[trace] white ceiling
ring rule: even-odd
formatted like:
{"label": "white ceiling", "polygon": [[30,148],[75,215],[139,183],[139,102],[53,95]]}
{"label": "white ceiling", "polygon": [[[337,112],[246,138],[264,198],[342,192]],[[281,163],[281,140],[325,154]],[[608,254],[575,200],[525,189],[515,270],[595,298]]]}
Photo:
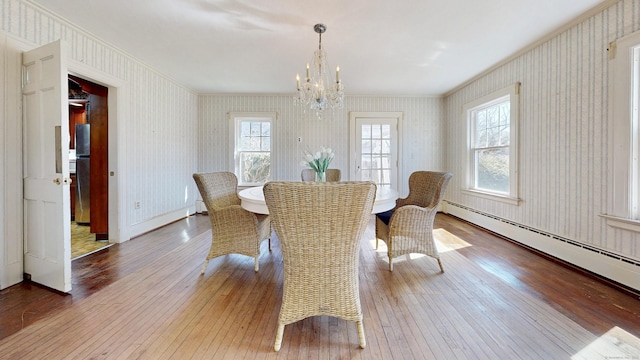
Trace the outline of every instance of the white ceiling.
{"label": "white ceiling", "polygon": [[200,93],[294,93],[296,72],[303,74],[318,44],[318,35],[312,30],[315,23],[324,23],[328,28],[321,40],[331,67],[340,66],[340,76],[347,94],[372,95],[435,95],[444,94],[595,7],[609,0],[331,0],[32,0],[96,36],[132,55],[163,74]]}

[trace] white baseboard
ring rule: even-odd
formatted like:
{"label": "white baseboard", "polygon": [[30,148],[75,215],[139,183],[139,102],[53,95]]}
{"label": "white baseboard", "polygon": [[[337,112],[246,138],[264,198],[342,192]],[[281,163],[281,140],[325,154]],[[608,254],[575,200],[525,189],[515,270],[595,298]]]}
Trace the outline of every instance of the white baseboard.
{"label": "white baseboard", "polygon": [[185,208],[161,215],[140,223],[135,224],[130,226],[128,233],[130,236],[127,240],[151,231],[175,221],[182,219],[191,215],[195,213],[195,209],[194,205],[189,207]]}
{"label": "white baseboard", "polygon": [[198,213],[202,213],[207,211],[206,207],[203,201],[203,200],[198,199],[197,201],[196,199],[195,211]]}
{"label": "white baseboard", "polygon": [[640,292],[640,261],[629,258],[569,239],[558,236],[488,214],[460,205],[444,201],[442,208],[443,212],[453,215],[474,224],[549,255],[633,289]]}
{"label": "white baseboard", "polygon": [[14,263],[8,264],[3,268],[5,271],[0,272],[0,290],[4,289],[11,286],[23,281],[23,266],[22,262],[16,262]]}

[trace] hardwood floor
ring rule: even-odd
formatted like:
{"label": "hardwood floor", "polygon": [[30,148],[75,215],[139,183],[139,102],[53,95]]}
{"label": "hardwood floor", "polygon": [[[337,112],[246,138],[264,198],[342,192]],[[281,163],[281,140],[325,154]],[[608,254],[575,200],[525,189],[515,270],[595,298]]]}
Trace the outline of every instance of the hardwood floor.
{"label": "hardwood floor", "polygon": [[253,273],[253,259],[240,255],[222,256],[211,261],[204,276],[198,274],[210,242],[209,219],[201,215],[192,216],[129,241],[73,261],[73,291],[68,295],[60,294],[30,283],[22,283],[0,292],[0,359],[133,358],[156,359],[164,358],[295,359],[307,358],[424,359],[640,359],[640,301],[638,295],[623,291],[447,215],[437,214],[435,226],[445,272],[440,274],[436,260],[415,256],[394,261],[394,273],[388,272],[385,248],[375,251],[372,221],[361,245],[360,283],[367,347],[359,350],[355,324],[328,317],[314,317],[286,326],[281,352],[273,351],[282,287],[282,261],[277,237],[273,239],[271,253],[263,241],[259,273]]}

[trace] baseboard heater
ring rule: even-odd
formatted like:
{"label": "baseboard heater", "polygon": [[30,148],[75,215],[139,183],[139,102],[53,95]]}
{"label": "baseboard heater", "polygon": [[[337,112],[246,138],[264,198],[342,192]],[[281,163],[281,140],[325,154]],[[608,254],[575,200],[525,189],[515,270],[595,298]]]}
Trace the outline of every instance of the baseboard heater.
{"label": "baseboard heater", "polygon": [[640,261],[570,239],[553,234],[462,205],[444,200],[442,204],[442,211],[455,216],[526,246],[605,278],[635,293],[640,292]]}

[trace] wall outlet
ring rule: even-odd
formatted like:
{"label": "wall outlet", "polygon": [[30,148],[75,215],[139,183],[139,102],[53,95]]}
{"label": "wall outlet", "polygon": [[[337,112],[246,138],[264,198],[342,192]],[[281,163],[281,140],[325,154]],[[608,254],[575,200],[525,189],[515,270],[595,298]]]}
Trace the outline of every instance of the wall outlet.
{"label": "wall outlet", "polygon": [[142,204],[138,201],[134,202],[134,208],[136,209],[140,209],[141,205]]}
{"label": "wall outlet", "polygon": [[298,137],[297,140],[299,143],[303,140],[302,139],[301,137]]}

